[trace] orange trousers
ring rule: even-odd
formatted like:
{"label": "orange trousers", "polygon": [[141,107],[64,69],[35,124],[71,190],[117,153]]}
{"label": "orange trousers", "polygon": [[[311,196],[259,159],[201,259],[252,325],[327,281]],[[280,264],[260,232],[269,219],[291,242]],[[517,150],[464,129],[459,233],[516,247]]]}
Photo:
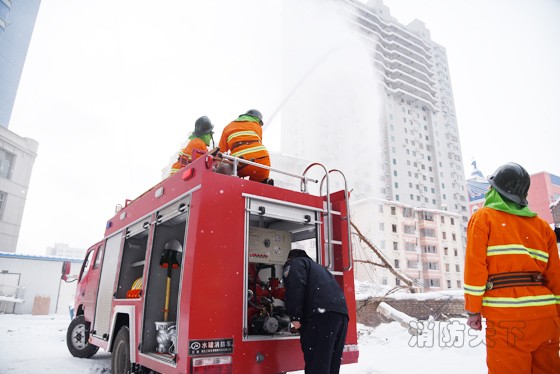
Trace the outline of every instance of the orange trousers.
{"label": "orange trousers", "polygon": [[486,336],[488,374],[560,374],[560,318],[555,317],[533,320],[509,321],[487,321]]}
{"label": "orange trousers", "polygon": [[[269,177],[269,170],[252,165],[245,164],[242,168],[238,170],[238,177],[246,177],[248,176],[250,180],[254,181],[261,182]],[[269,157],[265,157],[255,160],[254,162],[258,163],[263,165],[270,166],[270,161]]]}

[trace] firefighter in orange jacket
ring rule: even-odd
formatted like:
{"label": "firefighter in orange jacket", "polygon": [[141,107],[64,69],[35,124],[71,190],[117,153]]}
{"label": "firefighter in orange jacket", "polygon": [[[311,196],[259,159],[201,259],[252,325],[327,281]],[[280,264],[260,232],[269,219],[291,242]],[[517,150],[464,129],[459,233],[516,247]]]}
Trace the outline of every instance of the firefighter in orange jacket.
{"label": "firefighter in orange jacket", "polygon": [[487,193],[484,207],[474,213],[468,223],[464,286],[465,298],[465,308],[469,316],[466,324],[476,330],[482,330],[481,314],[486,319],[487,366],[491,374],[504,373],[560,373],[559,345],[560,341],[560,264],[555,235],[549,224],[539,217],[527,207],[528,203],[526,199],[530,183],[530,177],[524,168],[514,163],[508,163],[498,168],[489,179],[491,187]]}
{"label": "firefighter in orange jacket", "polygon": [[[226,126],[223,131],[219,144],[221,152],[226,152],[230,151],[232,156],[241,158],[266,166],[270,166],[270,160],[268,151],[262,143],[262,128],[263,124],[261,112],[255,109],[251,109],[244,114],[240,115],[237,119]],[[269,178],[269,169],[247,164],[240,164],[238,167],[238,175],[241,177],[247,177],[251,180],[264,183],[273,184],[273,180]]]}
{"label": "firefighter in orange jacket", "polygon": [[170,173],[172,175],[208,151],[208,147],[213,139],[213,130],[214,126],[207,116],[202,116],[195,121],[195,130],[189,137],[190,140],[186,147],[179,151],[178,156],[178,160],[172,166]]}

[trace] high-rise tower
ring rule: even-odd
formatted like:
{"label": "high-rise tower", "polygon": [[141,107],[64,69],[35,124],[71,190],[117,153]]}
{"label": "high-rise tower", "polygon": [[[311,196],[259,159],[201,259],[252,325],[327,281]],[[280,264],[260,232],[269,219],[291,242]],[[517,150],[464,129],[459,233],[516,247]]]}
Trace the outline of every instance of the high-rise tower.
{"label": "high-rise tower", "polygon": [[38,143],[34,140],[26,137],[21,137],[8,129],[11,115],[31,38],[40,4],[40,0],[0,0],[0,251],[15,252],[16,248],[33,165],[37,154]]}
{"label": "high-rise tower", "polygon": [[[320,21],[302,19],[304,12],[285,7],[290,24],[286,25],[286,50],[297,48],[297,53],[284,53],[288,57],[284,63],[285,79],[301,64],[310,67],[300,72],[295,83],[284,79],[290,91],[282,116],[282,152],[301,158],[321,161],[345,171],[348,175],[355,217],[367,234],[389,259],[413,280],[420,289],[461,288],[465,228],[469,214],[463,164],[449,70],[445,48],[432,40],[430,33],[422,21],[416,20],[407,25],[400,24],[381,1],[342,0],[328,4],[340,8],[338,14],[344,13],[346,17],[327,19],[328,13],[320,9]],[[361,57],[355,48],[358,44],[366,50],[365,56],[374,81],[357,61]],[[399,281],[382,269],[376,276],[390,286],[399,285]],[[305,52],[319,48],[316,61],[305,60]],[[338,24],[342,18],[350,22],[350,27],[342,27]]]}

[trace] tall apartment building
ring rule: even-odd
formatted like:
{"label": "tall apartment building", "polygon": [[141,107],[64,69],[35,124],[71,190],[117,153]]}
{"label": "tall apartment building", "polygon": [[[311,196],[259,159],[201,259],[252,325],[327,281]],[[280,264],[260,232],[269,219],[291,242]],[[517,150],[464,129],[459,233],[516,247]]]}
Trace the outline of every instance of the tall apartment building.
{"label": "tall apartment building", "polygon": [[40,0],[0,0],[0,251],[15,253],[33,165],[37,154],[38,143],[33,139],[19,136],[8,129],[11,115],[31,38],[40,4]]}
{"label": "tall apartment building", "polygon": [[30,42],[40,4],[40,0],[0,0],[0,117],[0,126],[4,127],[8,127],[19,83],[22,73],[27,52]]}
{"label": "tall apartment building", "polygon": [[[333,33],[332,28],[340,34],[346,32],[334,22],[332,26],[321,29],[328,39],[341,39],[323,48],[322,57],[304,77],[288,99],[282,114],[282,152],[304,159],[320,161],[339,168],[348,174],[352,191],[352,210],[363,226],[370,228],[368,235],[392,260],[398,260],[402,270],[403,263],[416,265],[404,247],[412,248],[411,239],[420,250],[417,254],[418,268],[414,277],[425,289],[457,288],[461,276],[445,277],[447,264],[452,272],[462,261],[466,241],[465,231],[469,215],[466,185],[448,64],[445,48],[431,39],[430,32],[419,19],[402,26],[391,14],[382,1],[341,0],[338,4],[348,20],[353,37],[368,49],[366,56],[370,70],[375,73],[373,83],[353,57],[345,60],[337,55],[350,55],[356,42]],[[411,217],[378,215],[378,209],[396,208],[415,212]],[[298,56],[297,63],[304,61],[306,48],[313,48],[316,37],[294,53],[287,53],[289,57]],[[296,48],[302,37],[290,37],[288,28],[286,47]],[[377,95],[368,97],[364,83],[376,85]],[[297,65],[292,58],[284,62],[286,72],[293,72]],[[457,250],[458,256],[446,263],[443,252]],[[327,70],[330,62],[338,57],[343,68]],[[358,73],[362,74],[364,84],[347,84]],[[453,229],[443,228],[440,217],[455,224]],[[444,234],[448,236],[452,230],[455,242],[445,245]],[[397,233],[388,233],[379,228],[396,226]],[[397,285],[397,280],[388,275],[387,286]],[[373,198],[380,207],[360,203]],[[421,256],[422,245],[435,252]],[[322,23],[312,24],[310,33],[317,32]],[[287,18],[298,21],[299,14],[292,12]],[[424,213],[438,216],[433,221],[426,219]],[[395,253],[393,243],[401,243]],[[305,86],[315,82],[315,89]],[[307,96],[302,93],[306,88],[309,92]],[[440,265],[434,264],[436,256]],[[356,115],[365,113],[370,117]],[[328,81],[336,82],[329,86]]]}
{"label": "tall apartment building", "polygon": [[387,200],[397,201],[414,206],[444,210],[460,214],[464,223],[468,221],[468,214],[463,165],[448,64],[445,48],[431,40],[429,31],[421,21],[415,20],[405,27],[390,16],[389,9],[379,0],[366,3],[349,0],[348,3],[354,6],[354,21],[363,36],[372,45],[372,58],[381,78],[385,93],[385,114],[382,120],[382,129],[384,141],[384,154],[383,192]]}

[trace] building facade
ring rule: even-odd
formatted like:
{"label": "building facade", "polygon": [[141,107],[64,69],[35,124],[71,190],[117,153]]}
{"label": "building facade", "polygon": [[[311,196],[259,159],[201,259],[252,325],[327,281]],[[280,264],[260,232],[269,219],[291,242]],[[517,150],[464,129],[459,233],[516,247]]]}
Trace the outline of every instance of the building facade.
{"label": "building facade", "polygon": [[40,0],[0,0],[0,117],[0,126],[4,127],[8,127],[27,53],[39,8],[40,4]]}
{"label": "building facade", "polygon": [[470,175],[467,179],[467,184],[469,207],[470,216],[477,210],[484,206],[485,200],[485,196],[489,189],[490,185],[487,179],[477,167],[475,160],[472,163],[473,168]]}
{"label": "building facade", "polygon": [[7,129],[0,126],[0,251],[7,252],[15,252],[16,250],[20,229],[34,162],[37,155],[38,143],[33,139],[21,137]]}
{"label": "building facade", "polygon": [[[323,11],[321,22],[301,18],[304,12],[285,7],[285,17],[296,23],[309,24],[308,35],[323,34],[323,38],[309,38],[309,43],[302,43],[302,33],[292,37],[289,23],[286,27],[286,48],[291,48],[283,55],[299,57],[284,61],[284,72],[289,78],[301,63],[312,67],[295,75],[302,78],[294,84],[285,79],[286,86],[296,88],[286,93],[286,101],[282,113],[281,152],[298,158],[318,161],[346,172],[352,194],[352,210],[362,226],[371,228],[368,235],[392,261],[398,261],[399,269],[414,278],[423,290],[461,288],[462,261],[466,240],[466,228],[470,211],[448,63],[445,48],[432,40],[429,31],[421,21],[415,20],[407,25],[400,24],[380,1],[341,0],[338,5],[347,25],[345,29]],[[372,267],[388,286],[398,285],[395,277],[382,275],[385,271]],[[362,46],[370,74],[358,62],[362,55],[355,51],[357,45]],[[307,61],[305,53],[311,48],[319,49],[317,62]],[[408,216],[378,213],[378,209],[406,211]],[[377,201],[377,208],[360,202]],[[445,222],[452,222],[454,227],[444,228]],[[355,258],[361,261],[360,254],[355,251]]]}
{"label": "building facade", "polygon": [[8,130],[11,115],[31,38],[40,4],[40,0],[0,0],[0,251],[15,253],[33,165],[37,155],[38,143],[33,139],[20,136]]}
{"label": "building facade", "polygon": [[554,223],[553,215],[551,211],[551,205],[560,200],[560,177],[556,175],[545,172],[540,172],[531,175],[531,183],[528,195],[529,208],[538,214],[538,215],[549,223]]}
{"label": "building facade", "polygon": [[364,3],[348,0],[354,7],[354,22],[363,37],[372,47],[372,58],[384,89],[384,115],[381,121],[383,141],[383,171],[381,191],[386,199],[418,207],[443,210],[459,214],[463,223],[468,221],[468,205],[461,151],[449,70],[445,48],[431,40],[429,31],[421,21],[415,20],[408,25],[402,25],[391,16],[388,8],[379,0]]}
{"label": "building facade", "polygon": [[[418,291],[432,291],[452,289],[460,289],[462,285],[464,256],[462,240],[461,215],[447,211],[426,209],[385,200],[371,199],[363,199],[352,204],[352,220],[371,243],[375,245],[394,269],[405,277],[413,281],[413,288]],[[353,240],[355,275],[359,281],[368,281],[392,288],[405,285],[402,280],[386,268],[374,265],[380,263],[373,251],[358,240]]]}

